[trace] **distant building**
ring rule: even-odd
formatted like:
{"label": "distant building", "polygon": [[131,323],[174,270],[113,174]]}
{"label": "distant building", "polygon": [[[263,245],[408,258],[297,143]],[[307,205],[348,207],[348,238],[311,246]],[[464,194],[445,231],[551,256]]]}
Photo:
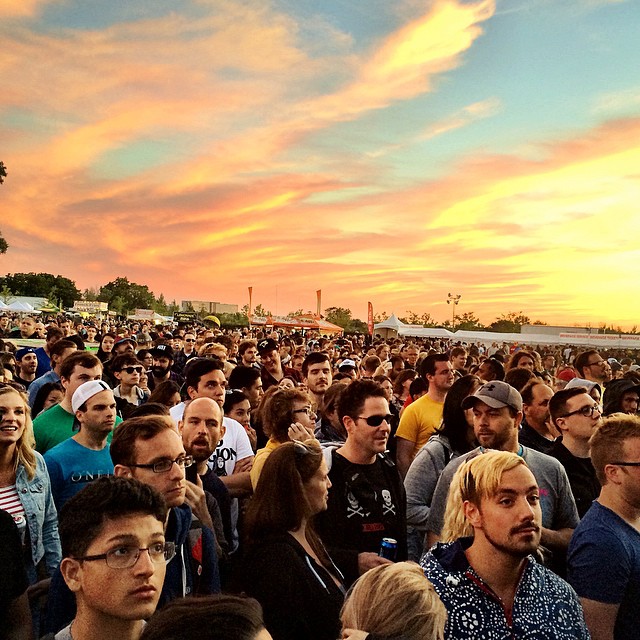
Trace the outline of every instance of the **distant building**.
{"label": "distant building", "polygon": [[208,314],[215,315],[224,313],[229,314],[237,313],[239,309],[238,305],[207,301],[192,300],[188,301],[183,300],[181,303],[181,308],[184,312],[192,309],[197,312],[204,312]]}

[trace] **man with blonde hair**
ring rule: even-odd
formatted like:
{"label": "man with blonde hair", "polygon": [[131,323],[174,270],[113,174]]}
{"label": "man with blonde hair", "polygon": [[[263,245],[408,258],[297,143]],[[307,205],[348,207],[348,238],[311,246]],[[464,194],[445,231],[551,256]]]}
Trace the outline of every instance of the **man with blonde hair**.
{"label": "man with blonde hair", "polygon": [[500,637],[537,637],[572,640],[590,637],[578,598],[572,588],[555,574],[537,562],[533,556],[540,543],[542,524],[539,486],[523,458],[510,451],[489,451],[466,461],[459,467],[452,481],[451,497],[446,507],[460,514],[459,532],[464,535],[451,542],[440,542],[422,557],[421,565],[447,609],[448,615],[446,638],[461,640],[479,640]]}
{"label": "man with blonde hair", "polygon": [[596,429],[589,442],[591,459],[596,475],[602,486],[599,497],[592,504],[575,531],[570,544],[568,556],[569,571],[568,578],[580,597],[593,640],[638,638],[638,601],[640,597],[640,417],[618,413],[606,418]]}

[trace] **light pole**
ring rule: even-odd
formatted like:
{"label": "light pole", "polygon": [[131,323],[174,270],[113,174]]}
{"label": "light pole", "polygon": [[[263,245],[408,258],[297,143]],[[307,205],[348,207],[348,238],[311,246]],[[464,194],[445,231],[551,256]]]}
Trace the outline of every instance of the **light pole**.
{"label": "light pole", "polygon": [[455,310],[457,305],[458,305],[461,298],[461,294],[454,294],[448,293],[447,304],[452,304],[452,333],[455,329]]}

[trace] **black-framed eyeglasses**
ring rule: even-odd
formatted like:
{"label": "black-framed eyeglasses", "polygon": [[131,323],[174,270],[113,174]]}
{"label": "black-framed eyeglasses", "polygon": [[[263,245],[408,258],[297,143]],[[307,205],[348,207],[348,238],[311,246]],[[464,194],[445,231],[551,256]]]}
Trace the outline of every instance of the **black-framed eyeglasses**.
{"label": "black-framed eyeglasses", "polygon": [[79,561],[90,561],[105,560],[108,567],[115,569],[124,569],[132,567],[136,564],[142,552],[147,551],[152,562],[156,564],[167,563],[176,555],[175,543],[171,542],[158,542],[146,548],[139,548],[135,546],[124,545],[111,550],[103,554],[91,555],[74,558]]}
{"label": "black-framed eyeglasses", "polygon": [[599,405],[596,404],[592,405],[587,405],[581,408],[571,412],[564,414],[558,417],[567,417],[578,414],[582,415],[582,416],[591,418],[594,417],[594,413],[601,414],[601,410]]}
{"label": "black-framed eyeglasses", "polygon": [[394,415],[390,414],[383,415],[375,414],[367,417],[359,416],[358,415],[358,419],[364,420],[369,426],[373,427],[377,427],[381,425],[385,421],[389,424]]}
{"label": "black-framed eyeglasses", "polygon": [[316,415],[315,412],[312,407],[309,406],[298,409],[292,410],[293,415],[294,414],[299,413],[306,413],[310,418],[312,415]]}
{"label": "black-framed eyeglasses", "polygon": [[189,339],[185,338],[184,341],[188,343],[193,343],[197,341],[194,339]]}
{"label": "black-framed eyeglasses", "polygon": [[145,464],[131,464],[126,466],[137,468],[151,469],[155,473],[161,473],[168,472],[172,467],[175,464],[182,468],[191,466],[194,462],[193,456],[186,456],[182,455],[174,460],[168,459],[162,459],[153,463]]}
{"label": "black-framed eyeglasses", "polygon": [[609,464],[620,466],[635,467],[640,467],[640,462],[627,462],[618,461],[614,462],[608,463]]}
{"label": "black-framed eyeglasses", "polygon": [[141,374],[143,370],[143,366],[128,366],[122,368],[121,371],[123,371],[130,375],[135,373],[139,373]]}

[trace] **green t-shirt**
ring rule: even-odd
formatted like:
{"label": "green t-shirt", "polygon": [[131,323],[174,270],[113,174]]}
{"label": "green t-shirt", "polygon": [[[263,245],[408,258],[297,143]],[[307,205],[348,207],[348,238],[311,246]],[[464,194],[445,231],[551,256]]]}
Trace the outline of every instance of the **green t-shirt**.
{"label": "green t-shirt", "polygon": [[[36,442],[36,449],[39,453],[43,454],[50,449],[71,437],[77,432],[73,430],[74,419],[74,415],[68,412],[58,404],[50,408],[37,416],[33,422],[34,433]],[[116,416],[115,426],[122,422],[121,418]],[[111,443],[112,433],[107,437],[107,442]]]}

